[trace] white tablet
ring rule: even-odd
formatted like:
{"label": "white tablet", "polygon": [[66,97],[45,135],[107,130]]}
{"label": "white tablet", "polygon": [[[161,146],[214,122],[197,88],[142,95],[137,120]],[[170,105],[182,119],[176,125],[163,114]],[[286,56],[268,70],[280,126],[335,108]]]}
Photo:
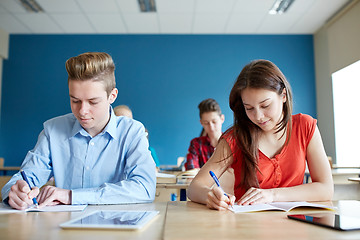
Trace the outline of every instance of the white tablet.
{"label": "white tablet", "polygon": [[158,215],[159,211],[127,211],[121,210],[117,211],[113,210],[103,210],[101,211],[96,211],[86,215],[76,218],[64,223],[60,224],[60,227],[66,229],[84,229],[82,228],[91,229],[108,229],[131,230],[137,230],[143,227]]}

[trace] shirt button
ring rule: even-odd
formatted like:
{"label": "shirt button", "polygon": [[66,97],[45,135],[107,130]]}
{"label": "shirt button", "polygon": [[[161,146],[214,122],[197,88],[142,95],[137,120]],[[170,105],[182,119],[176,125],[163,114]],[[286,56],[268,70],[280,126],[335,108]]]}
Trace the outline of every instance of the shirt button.
{"label": "shirt button", "polygon": [[91,142],[90,145],[93,146],[94,146],[94,142]]}
{"label": "shirt button", "polygon": [[86,170],[89,170],[90,169],[88,165],[86,168]]}

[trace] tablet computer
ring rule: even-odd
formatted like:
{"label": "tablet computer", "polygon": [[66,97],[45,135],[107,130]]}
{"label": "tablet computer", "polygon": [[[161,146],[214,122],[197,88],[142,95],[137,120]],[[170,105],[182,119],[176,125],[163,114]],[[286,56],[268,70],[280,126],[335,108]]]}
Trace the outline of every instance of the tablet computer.
{"label": "tablet computer", "polygon": [[308,214],[304,215],[302,214],[292,215],[288,215],[288,218],[316,225],[344,231],[355,230],[360,230],[360,217],[356,217],[334,214],[336,213],[317,213],[315,214]]}
{"label": "tablet computer", "polygon": [[127,211],[121,210],[117,211],[111,210],[104,210],[100,211],[96,211],[86,215],[71,220],[61,224],[60,223],[60,227],[66,229],[107,229],[130,230],[137,230],[142,228],[158,215],[159,211]]}

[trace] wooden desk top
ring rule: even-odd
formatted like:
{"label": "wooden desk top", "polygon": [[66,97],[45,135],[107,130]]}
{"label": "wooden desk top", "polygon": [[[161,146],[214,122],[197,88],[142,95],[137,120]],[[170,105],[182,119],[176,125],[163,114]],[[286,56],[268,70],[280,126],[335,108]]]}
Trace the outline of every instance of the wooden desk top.
{"label": "wooden desk top", "polygon": [[14,166],[2,166],[4,167],[0,167],[0,171],[16,171],[20,170],[20,167]]}
{"label": "wooden desk top", "polygon": [[161,188],[176,189],[187,189],[189,187],[190,183],[182,183],[184,184],[178,183],[157,183],[156,186],[157,188]]}
{"label": "wooden desk top", "polygon": [[[220,212],[207,209],[206,206],[190,202],[169,202],[165,224],[164,239],[232,239],[272,239],[276,240],[289,239],[297,239],[301,240],[312,239],[360,239],[360,231],[347,232],[343,232],[325,228],[288,219],[286,212],[270,211],[251,213],[235,214],[229,211]],[[357,214],[360,213],[360,201],[340,201],[333,204],[339,207],[339,211],[349,215],[355,215],[354,210],[354,206],[358,210]],[[295,209],[289,213],[295,214],[321,212],[323,212],[327,210],[312,209],[308,210]]]}
{"label": "wooden desk top", "polygon": [[[166,202],[159,203],[143,204],[119,205],[90,205],[82,212],[32,212],[24,213],[0,214],[0,239],[5,240],[23,240],[34,239],[38,240],[42,239],[53,240],[87,240],[128,239],[143,240],[162,239],[163,229],[167,204]],[[71,219],[98,209],[105,210],[157,210],[161,213],[148,225],[139,231],[104,230],[65,230],[60,228],[58,225]]]}
{"label": "wooden desk top", "polygon": [[[37,212],[0,214],[0,239],[5,240],[26,240],[30,239],[67,240],[136,239],[146,240],[161,239],[169,240],[176,239],[222,239],[272,239],[276,240],[289,239],[303,240],[312,239],[360,239],[360,231],[343,232],[320,227],[287,219],[287,212],[270,211],[251,213],[235,214],[229,211],[220,211],[210,210],[203,205],[191,202],[158,202],[149,204],[115,205],[89,205],[84,212]],[[59,227],[60,223],[98,209],[105,210],[160,210],[159,216],[143,229],[139,231],[99,230],[64,230]],[[345,200],[336,202],[332,205],[338,207],[338,212],[350,216],[360,216],[360,201]],[[317,209],[298,209],[290,212],[295,214],[321,212],[326,211]]]}
{"label": "wooden desk top", "polygon": [[360,183],[360,177],[358,178],[348,178],[349,181],[358,182]]}
{"label": "wooden desk top", "polygon": [[[360,168],[333,168],[335,169],[331,169],[332,173],[333,176],[346,175],[359,175],[360,173]],[[310,175],[309,171],[307,169],[305,172],[305,175]]]}
{"label": "wooden desk top", "polygon": [[359,175],[360,173],[360,168],[334,168],[336,169],[332,169],[332,172],[333,176],[340,175],[357,175],[355,174]]}

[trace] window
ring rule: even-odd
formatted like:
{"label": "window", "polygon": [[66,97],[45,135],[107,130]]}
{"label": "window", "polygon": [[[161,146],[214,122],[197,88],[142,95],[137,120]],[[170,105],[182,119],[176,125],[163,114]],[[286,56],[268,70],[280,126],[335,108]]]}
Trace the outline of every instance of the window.
{"label": "window", "polygon": [[333,99],[334,107],[335,140],[336,152],[336,162],[338,167],[360,167],[359,153],[360,145],[359,136],[360,138],[360,106],[359,108],[360,100],[360,60],[332,74]]}

